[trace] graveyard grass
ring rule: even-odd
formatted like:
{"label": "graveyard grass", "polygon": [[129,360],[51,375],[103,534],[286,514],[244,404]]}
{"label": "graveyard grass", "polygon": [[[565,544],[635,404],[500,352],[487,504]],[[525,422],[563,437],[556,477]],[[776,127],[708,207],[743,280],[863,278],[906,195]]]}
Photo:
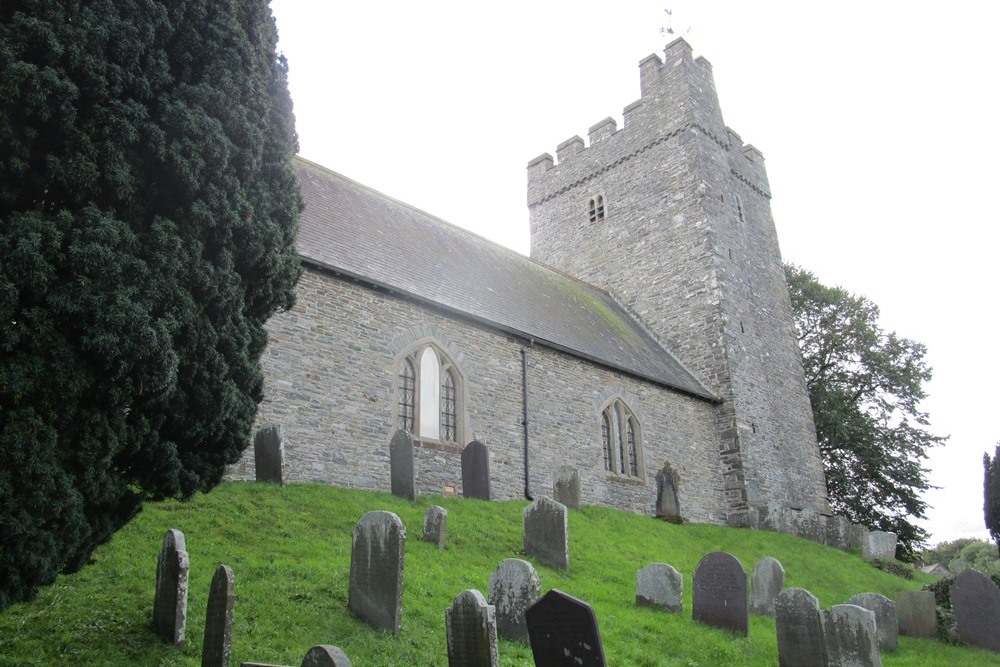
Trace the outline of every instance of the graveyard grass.
{"label": "graveyard grass", "polygon": [[[443,614],[462,590],[473,587],[488,596],[488,577],[503,558],[522,557],[522,511],[527,502],[491,502],[424,496],[411,503],[382,493],[323,486],[228,483],[186,502],[148,503],[141,514],[94,553],[92,564],[42,590],[34,602],[15,605],[0,615],[0,665],[200,665],[208,590],[216,567],[223,562],[235,571],[235,593],[232,666],[248,660],[297,667],[311,645],[339,645],[358,667],[386,665],[448,665]],[[749,572],[759,557],[774,556],[785,566],[788,586],[809,588],[825,608],[861,592],[878,592],[891,597],[899,590],[918,588],[928,577],[907,581],[870,567],[856,554],[848,554],[791,536],[705,525],[676,525],[602,508],[589,507],[569,513],[570,572],[559,572],[532,559],[545,591],[556,587],[594,606],[609,665],[706,667],[720,665],[773,667],[778,664],[774,624],[770,618],[751,616],[749,639],[696,624],[691,621],[691,576],[702,555],[717,550],[732,552]],[[347,612],[352,527],[365,512],[377,509],[396,512],[407,528],[402,631],[399,637],[367,626]],[[185,646],[174,648],[156,638],[150,628],[156,562],[164,532],[171,527],[184,531],[191,566]],[[899,652],[882,654],[885,666],[999,665],[1000,654],[942,644],[934,640],[900,637]],[[652,562],[667,562],[684,574],[684,611],[676,615],[634,606],[636,571]],[[446,549],[421,541],[424,512],[435,503],[448,509]],[[529,648],[500,639],[500,664],[532,666]]]}

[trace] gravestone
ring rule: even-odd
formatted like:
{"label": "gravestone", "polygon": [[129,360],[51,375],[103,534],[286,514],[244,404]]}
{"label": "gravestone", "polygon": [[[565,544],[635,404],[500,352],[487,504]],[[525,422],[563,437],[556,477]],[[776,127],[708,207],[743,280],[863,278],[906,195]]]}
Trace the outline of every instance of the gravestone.
{"label": "gravestone", "polygon": [[234,576],[231,569],[223,564],[218,567],[211,582],[206,614],[202,656],[202,667],[228,667],[231,653],[234,597]]}
{"label": "gravestone", "polygon": [[674,613],[680,613],[682,609],[683,575],[670,565],[659,563],[651,563],[637,572],[636,597],[636,602],[638,606],[650,607]]}
{"label": "gravestone", "polygon": [[254,448],[255,478],[257,482],[283,483],[283,469],[284,447],[283,430],[280,424],[267,424],[257,431],[254,438]]}
{"label": "gravestone", "polygon": [[553,588],[525,613],[535,667],[607,667],[595,614],[590,605]]}
{"label": "gravestone", "polygon": [[791,516],[792,522],[793,534],[808,540],[822,544],[825,543],[826,533],[826,528],[823,516],[812,510],[807,509],[793,512]]}
{"label": "gravestone", "polygon": [[552,567],[569,570],[567,510],[565,506],[543,495],[523,510],[524,549],[527,556],[535,556]]}
{"label": "gravestone", "polygon": [[823,644],[823,632],[818,599],[807,590],[799,588],[791,588],[782,590],[775,602],[775,622],[779,660],[779,667],[825,667]]}
{"label": "gravestone", "polygon": [[854,550],[861,550],[862,548],[865,537],[869,531],[868,527],[862,524],[856,524],[852,523],[849,532],[849,549]]}
{"label": "gravestone", "polygon": [[771,557],[764,557],[756,562],[751,572],[751,582],[750,609],[752,613],[774,617],[775,612],[775,600],[784,587],[785,575],[783,567],[779,561]]}
{"label": "gravestone", "polygon": [[495,608],[487,603],[480,592],[476,590],[466,590],[459,594],[452,605],[445,613],[448,659],[450,667],[498,667],[499,663],[497,643],[497,630]]}
{"label": "gravestone", "polygon": [[894,599],[896,607],[898,626],[900,634],[919,637],[937,637],[936,604],[934,594],[930,591],[920,590],[918,591],[905,591],[897,593]]}
{"label": "gravestone", "polygon": [[571,509],[580,510],[580,478],[578,469],[571,466],[561,466],[555,473],[553,489],[553,499]]}
{"label": "gravestone", "polygon": [[826,539],[825,541],[827,545],[841,550],[847,551],[850,546],[850,534],[851,522],[846,518],[839,515],[827,516],[826,525]]}
{"label": "gravestone", "polygon": [[429,507],[425,514],[422,537],[423,541],[437,544],[439,549],[443,549],[446,541],[446,530],[448,511],[442,507],[436,505]]}
{"label": "gravestone", "polygon": [[749,610],[747,576],[740,562],[733,555],[723,552],[713,552],[702,558],[694,572],[692,585],[693,599],[692,617],[695,621],[736,632],[745,635],[749,635]]}
{"label": "gravestone", "polygon": [[519,559],[504,559],[489,577],[489,602],[496,608],[496,622],[498,635],[506,639],[528,643],[529,639],[525,617],[526,610],[538,600],[541,594],[541,585],[537,573],[529,562]]}
{"label": "gravestone", "polygon": [[487,500],[491,500],[489,452],[487,447],[481,442],[474,440],[467,445],[461,454],[463,497]]}
{"label": "gravestone", "polygon": [[414,444],[413,438],[407,430],[397,430],[390,442],[390,478],[392,495],[411,501],[415,499]]}
{"label": "gravestone", "polygon": [[312,647],[307,653],[303,660],[301,667],[353,667],[346,654],[339,647],[322,645]]}
{"label": "gravestone", "polygon": [[655,512],[655,517],[674,523],[681,523],[682,521],[678,495],[679,477],[667,461],[662,468],[656,475],[657,493]]}
{"label": "gravestone", "polygon": [[969,569],[959,574],[955,579],[951,593],[952,605],[959,637],[967,644],[995,651],[1000,651],[1000,591],[990,579],[974,569]]}
{"label": "gravestone", "polygon": [[862,538],[862,555],[867,560],[883,559],[884,560],[893,560],[895,557],[897,541],[897,537],[895,533],[880,531],[870,531]]}
{"label": "gravestone", "polygon": [[183,644],[185,636],[188,584],[189,563],[183,532],[171,528],[165,534],[158,559],[152,624],[154,632],[163,639],[175,645]]}
{"label": "gravestone", "polygon": [[861,593],[852,597],[846,604],[856,605],[874,612],[875,617],[877,638],[880,650],[889,651],[896,651],[898,647],[898,623],[895,603],[885,596],[874,593]]}
{"label": "gravestone", "polygon": [[374,626],[389,629],[397,636],[400,632],[401,622],[404,558],[406,530],[398,516],[393,513],[384,511],[373,511],[365,514],[354,528],[349,584],[348,606],[351,611],[363,620]]}
{"label": "gravestone", "polygon": [[833,605],[822,613],[823,641],[827,667],[881,667],[874,613],[859,606],[849,604]]}

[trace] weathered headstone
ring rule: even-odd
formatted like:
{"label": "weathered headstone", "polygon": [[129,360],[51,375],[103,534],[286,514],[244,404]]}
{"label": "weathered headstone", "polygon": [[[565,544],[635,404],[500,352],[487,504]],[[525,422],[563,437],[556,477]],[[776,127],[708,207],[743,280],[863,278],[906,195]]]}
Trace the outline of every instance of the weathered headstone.
{"label": "weathered headstone", "polygon": [[794,534],[794,530],[792,518],[792,510],[786,506],[780,504],[776,502],[771,502],[763,510],[765,518],[762,520],[762,524],[766,530],[786,534]]}
{"label": "weathered headstone", "polygon": [[839,515],[827,516],[826,525],[826,538],[825,543],[829,546],[846,551],[850,548],[850,531],[851,523],[847,518]]}
{"label": "weathered headstone", "polygon": [[877,640],[877,634],[874,613],[857,605],[843,604],[833,606],[822,612],[823,641],[827,667],[882,667]]}
{"label": "weathered headstone", "polygon": [[952,605],[959,637],[967,644],[995,651],[1000,651],[1000,591],[991,580],[976,570],[970,569],[959,574],[955,579],[951,592]]}
{"label": "weathered headstone", "polygon": [[284,447],[283,428],[278,424],[267,424],[257,431],[254,438],[254,449],[255,477],[257,482],[283,483],[283,469]]}
{"label": "weathered headstone", "polygon": [[807,590],[799,588],[791,588],[782,590],[775,602],[775,622],[779,660],[779,667],[825,667],[823,645],[823,633],[818,599]]}
{"label": "weathered headstone", "polygon": [[674,613],[682,612],[683,575],[670,565],[659,563],[651,563],[637,572],[636,597],[636,605],[650,607]]}
{"label": "weathered headstone", "polygon": [[749,611],[747,575],[739,561],[733,556],[725,552],[713,552],[702,558],[695,570],[692,583],[693,603],[692,617],[695,621],[733,631],[745,635],[749,635]]}
{"label": "weathered headstone", "polygon": [[445,508],[436,505],[428,508],[425,514],[423,528],[422,541],[436,543],[439,549],[443,549],[446,541],[446,531],[448,511]]}
{"label": "weathered headstone", "polygon": [[894,599],[896,606],[898,625],[900,634],[919,637],[936,637],[937,633],[936,606],[934,592],[923,590],[917,591],[905,591],[897,593]]}
{"label": "weathered headstone", "polygon": [[869,531],[868,527],[862,524],[856,524],[852,523],[849,532],[849,549],[854,550],[861,550],[866,536]]}
{"label": "weathered headstone", "polygon": [[448,658],[450,667],[498,667],[499,663],[497,643],[497,630],[495,608],[487,603],[480,592],[476,590],[465,590],[456,597],[453,604],[445,613]]}
{"label": "weathered headstone", "polygon": [[821,544],[825,543],[826,531],[824,517],[813,510],[806,509],[791,513],[793,533],[798,536]]}
{"label": "weathered headstone", "polygon": [[530,556],[535,556],[545,563],[553,567],[569,570],[567,510],[565,506],[543,495],[523,510],[524,545],[525,553]]}
{"label": "weathered headstone", "polygon": [[483,443],[474,440],[467,445],[461,455],[463,493],[463,497],[491,500],[489,452],[487,447]]}
{"label": "weathered headstone", "polygon": [[571,466],[561,466],[556,471],[554,479],[553,492],[553,499],[571,509],[580,510],[580,478],[578,469]]}
{"label": "weathered headstone", "polygon": [[894,559],[897,545],[897,537],[895,533],[880,531],[868,531],[862,540],[862,555],[867,560],[883,559],[888,560]]}
{"label": "weathered headstone", "polygon": [[401,520],[393,512],[373,511],[365,514],[356,525],[354,529],[349,584],[348,605],[350,610],[371,625],[388,629],[398,636],[401,627],[402,595],[406,530]]}
{"label": "weathered headstone", "polygon": [[605,667],[606,663],[596,617],[590,605],[553,588],[526,612],[526,618],[532,652],[536,667]]}
{"label": "weathered headstone", "polygon": [[519,559],[504,559],[489,577],[489,602],[496,608],[496,622],[498,635],[507,639],[527,643],[529,639],[525,617],[526,610],[538,600],[541,594],[541,584],[537,573],[529,562]]}
{"label": "weathered headstone", "polygon": [[171,528],[165,534],[158,559],[152,624],[154,632],[163,639],[173,644],[180,645],[184,643],[186,619],[189,563],[183,532]]}
{"label": "weathered headstone", "polygon": [[414,500],[416,495],[416,489],[414,461],[414,443],[413,438],[407,430],[397,430],[390,442],[390,472],[391,494],[409,500]]}
{"label": "weathered headstone", "polygon": [[856,605],[874,612],[875,617],[877,637],[880,650],[889,651],[896,651],[898,647],[898,623],[895,603],[885,596],[875,593],[862,593],[853,596],[848,602],[848,604]]}
{"label": "weathered headstone", "polygon": [[673,523],[681,523],[682,519],[678,495],[679,479],[677,474],[672,468],[669,462],[665,462],[663,468],[656,474],[657,494],[655,516]]}
{"label": "weathered headstone", "polygon": [[785,573],[782,564],[777,560],[771,557],[764,557],[756,562],[751,572],[751,583],[750,608],[752,613],[774,617],[775,612],[775,600],[784,587]]}
{"label": "weathered headstone", "polygon": [[211,583],[206,614],[202,656],[202,667],[228,667],[231,653],[234,597],[234,577],[231,569],[225,564],[218,566]]}
{"label": "weathered headstone", "polygon": [[346,654],[339,647],[322,645],[312,647],[307,653],[303,660],[301,667],[353,667]]}

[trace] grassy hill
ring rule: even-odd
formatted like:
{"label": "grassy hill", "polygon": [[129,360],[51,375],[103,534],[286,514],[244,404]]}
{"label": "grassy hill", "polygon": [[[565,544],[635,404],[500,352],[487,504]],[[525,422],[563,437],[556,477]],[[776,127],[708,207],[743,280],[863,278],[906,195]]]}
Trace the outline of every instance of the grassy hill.
{"label": "grassy hill", "polygon": [[[386,494],[313,485],[276,486],[232,483],[186,502],[151,503],[136,519],[95,552],[93,562],[75,575],[61,577],[32,603],[17,605],[0,615],[0,665],[199,665],[209,583],[217,565],[226,562],[236,574],[232,665],[247,660],[297,666],[308,648],[317,644],[338,644],[358,667],[382,665],[447,665],[443,612],[463,589],[475,588],[487,595],[489,575],[504,557],[522,557],[522,510],[526,502],[493,503],[427,496],[411,504]],[[918,587],[927,579],[909,581],[875,570],[861,558],[790,536],[704,525],[678,526],[602,508],[589,507],[569,515],[571,570],[565,574],[535,562],[544,591],[555,587],[589,602],[595,609],[609,665],[777,666],[774,621],[752,616],[750,638],[738,637],[691,622],[690,578],[701,556],[723,549],[738,557],[748,572],[759,557],[774,556],[785,566],[788,586],[808,588],[825,608],[866,590],[893,596],[897,591]],[[364,513],[377,508],[397,513],[408,528],[401,636],[370,628],[350,615],[346,608],[352,528]],[[164,532],[171,527],[184,531],[191,564],[186,645],[181,649],[163,644],[149,630],[157,556]],[[684,613],[673,615],[634,606],[636,570],[652,562],[667,562],[684,574]],[[900,651],[883,655],[884,665],[1000,665],[1000,655],[945,645],[935,641],[900,637]],[[449,509],[447,549],[420,541],[424,511],[434,503]],[[500,640],[502,665],[532,665],[529,648]]]}

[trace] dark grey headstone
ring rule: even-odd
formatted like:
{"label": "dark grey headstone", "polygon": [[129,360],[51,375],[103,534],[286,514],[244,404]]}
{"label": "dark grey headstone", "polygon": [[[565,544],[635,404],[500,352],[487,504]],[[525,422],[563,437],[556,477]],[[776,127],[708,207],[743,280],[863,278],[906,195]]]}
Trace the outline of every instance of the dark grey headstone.
{"label": "dark grey headstone", "polygon": [[257,482],[283,483],[283,467],[284,449],[283,428],[277,424],[267,424],[257,431],[254,438],[255,477]]}
{"label": "dark grey headstone", "polygon": [[414,446],[413,438],[407,430],[398,430],[390,441],[390,471],[391,493],[396,496],[413,501],[415,497]]}
{"label": "dark grey headstone", "polygon": [[859,606],[849,604],[833,605],[822,613],[822,621],[824,640],[824,649],[827,667],[881,667],[881,662],[874,613]]}
{"label": "dark grey headstone", "polygon": [[489,602],[496,608],[497,634],[505,639],[527,643],[529,639],[525,617],[526,610],[538,600],[541,594],[541,582],[531,563],[520,559],[504,559],[489,577]]}
{"label": "dark grey headstone", "polygon": [[891,560],[895,558],[897,542],[897,537],[895,533],[880,531],[869,531],[864,536],[862,540],[862,554],[865,559],[870,560],[880,559],[885,560]]}
{"label": "dark grey headstone", "polygon": [[439,549],[443,549],[445,544],[448,512],[442,507],[436,505],[429,507],[425,514],[422,537],[423,541],[437,544]]}
{"label": "dark grey headstone", "polygon": [[850,546],[850,533],[851,523],[847,518],[838,515],[828,516],[826,522],[826,545],[842,550],[847,551]]}
{"label": "dark grey headstone", "polygon": [[779,660],[779,667],[825,667],[823,644],[823,633],[818,599],[807,590],[798,587],[782,590],[775,602],[775,622]]}
{"label": "dark grey headstone", "polygon": [[657,494],[655,513],[656,517],[675,523],[681,523],[682,519],[678,495],[679,480],[676,473],[668,463],[656,474]]}
{"label": "dark grey headstone", "polygon": [[777,560],[771,557],[764,557],[757,561],[752,569],[751,582],[750,608],[752,613],[774,617],[775,611],[775,600],[784,587],[785,573],[782,564]]}
{"label": "dark grey headstone", "polygon": [[861,593],[853,596],[847,603],[865,608],[873,612],[875,616],[877,636],[880,650],[887,651],[896,651],[898,647],[898,623],[895,603],[885,596],[875,593]]}
{"label": "dark grey headstone", "polygon": [[474,440],[467,445],[461,455],[463,493],[463,497],[487,500],[491,500],[489,452],[487,447],[483,443]]}
{"label": "dark grey headstone", "polygon": [[995,651],[1000,651],[1000,591],[992,581],[976,570],[970,569],[959,574],[955,579],[951,592],[952,605],[959,637],[967,644]]}
{"label": "dark grey headstone", "polygon": [[606,663],[595,613],[590,605],[553,588],[525,613],[535,667],[605,667]]}
{"label": "dark grey headstone", "polygon": [[211,582],[206,615],[202,657],[202,667],[228,667],[231,653],[234,597],[234,577],[231,569],[223,564],[218,567]]}
{"label": "dark grey headstone", "polygon": [[327,646],[314,646],[309,650],[303,660],[301,667],[352,667],[352,664],[344,652],[339,648],[335,646]]}
{"label": "dark grey headstone", "polygon": [[499,663],[497,643],[497,632],[495,608],[487,603],[480,592],[476,590],[466,590],[456,597],[452,606],[445,611],[448,658],[450,667],[498,667]]}
{"label": "dark grey headstone", "polygon": [[745,635],[749,635],[749,612],[747,574],[740,563],[733,555],[723,552],[713,552],[702,558],[694,572],[692,584],[693,606],[692,616],[695,621],[736,632]]}
{"label": "dark grey headstone", "polygon": [[898,624],[900,634],[919,637],[937,637],[936,601],[933,592],[924,590],[918,591],[904,591],[896,594],[894,599],[896,606]]}
{"label": "dark grey headstone", "polygon": [[561,504],[544,496],[537,499],[523,510],[524,540],[525,555],[533,556],[553,567],[569,570],[567,508]]}
{"label": "dark grey headstone", "polygon": [[650,607],[674,613],[680,613],[682,609],[683,575],[670,565],[659,563],[652,563],[637,572],[636,597],[636,605]]}
{"label": "dark grey headstone", "polygon": [[175,645],[183,644],[185,636],[189,563],[183,532],[171,528],[165,534],[158,559],[152,624],[154,632],[163,639]]}
{"label": "dark grey headstone", "polygon": [[562,466],[556,470],[553,488],[553,499],[571,509],[580,510],[580,478],[578,469],[571,466]]}
{"label": "dark grey headstone", "polygon": [[354,528],[349,585],[348,606],[353,613],[373,626],[389,629],[396,635],[400,633],[401,623],[404,560],[406,529],[398,516],[391,512],[373,511],[365,514]]}

